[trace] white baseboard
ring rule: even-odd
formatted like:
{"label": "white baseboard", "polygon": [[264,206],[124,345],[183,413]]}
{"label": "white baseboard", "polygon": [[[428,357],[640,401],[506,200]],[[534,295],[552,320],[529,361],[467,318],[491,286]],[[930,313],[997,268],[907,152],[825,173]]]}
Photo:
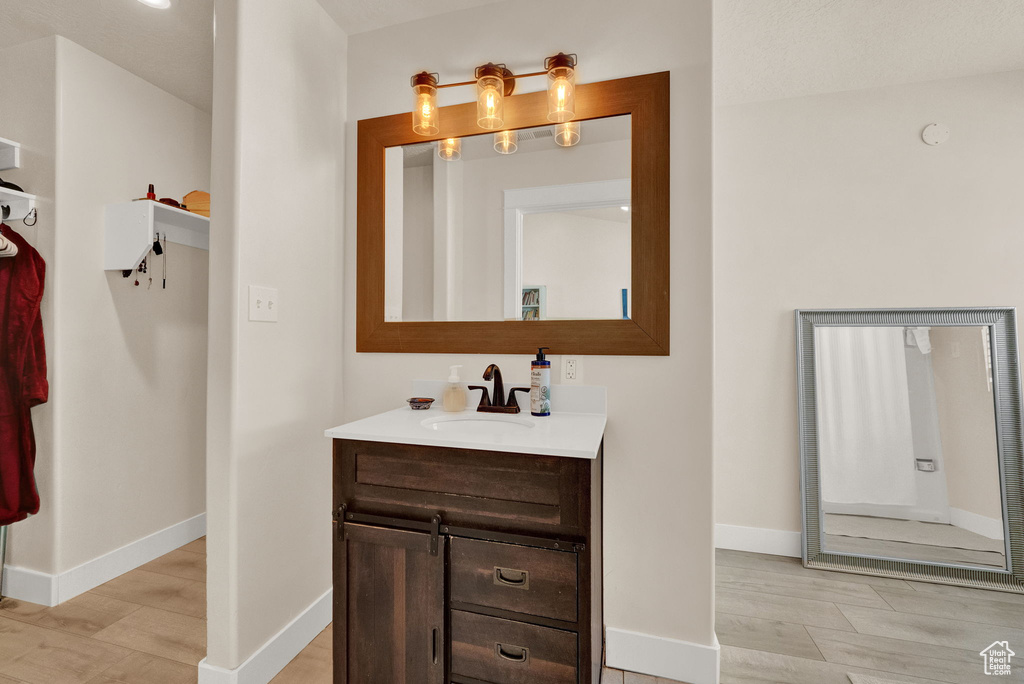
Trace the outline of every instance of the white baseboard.
{"label": "white baseboard", "polygon": [[950,524],[991,539],[1004,540],[1004,530],[1002,520],[988,517],[953,507],[949,508],[950,516]]}
{"label": "white baseboard", "polygon": [[6,565],[3,571],[3,595],[18,600],[49,607],[57,605],[58,601],[58,587],[56,576],[16,566]]}
{"label": "white baseboard", "polygon": [[318,635],[332,620],[333,590],[328,590],[262,646],[244,662],[236,668],[230,670],[208,664],[205,658],[199,663],[199,684],[267,684]]}
{"label": "white baseboard", "polygon": [[57,575],[52,575],[14,566],[7,566],[4,570],[4,594],[12,598],[51,607],[73,598],[203,536],[206,532],[206,514],[203,513],[152,534]]}
{"label": "white baseboard", "polygon": [[715,548],[736,550],[793,557],[802,557],[802,534],[798,532],[721,524],[715,524]]}
{"label": "white baseboard", "polygon": [[606,663],[608,667],[658,677],[662,677],[691,684],[718,684],[720,671],[720,646],[716,637],[713,646],[706,646],[678,640],[608,627],[606,631]]}

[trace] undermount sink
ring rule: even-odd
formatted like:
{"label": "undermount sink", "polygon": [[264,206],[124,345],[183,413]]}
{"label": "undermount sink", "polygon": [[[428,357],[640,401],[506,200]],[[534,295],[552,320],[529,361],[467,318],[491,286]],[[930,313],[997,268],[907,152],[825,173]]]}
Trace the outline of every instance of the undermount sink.
{"label": "undermount sink", "polygon": [[453,436],[457,435],[476,436],[510,434],[535,428],[535,421],[513,415],[502,415],[475,413],[460,413],[429,418],[421,422],[422,426],[429,430],[447,433]]}

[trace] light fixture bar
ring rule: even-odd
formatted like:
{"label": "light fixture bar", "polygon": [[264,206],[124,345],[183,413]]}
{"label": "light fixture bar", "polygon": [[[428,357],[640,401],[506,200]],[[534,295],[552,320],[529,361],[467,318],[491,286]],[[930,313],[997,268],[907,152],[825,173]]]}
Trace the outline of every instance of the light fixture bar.
{"label": "light fixture bar", "polygon": [[517,75],[510,71],[505,64],[488,63],[476,68],[473,80],[444,84],[438,83],[438,75],[427,71],[421,72],[412,77],[411,84],[414,90],[413,129],[418,135],[433,136],[439,132],[437,94],[438,89],[476,85],[477,125],[486,130],[500,131],[504,126],[504,99],[514,92],[516,79],[543,76],[548,78],[548,120],[560,124],[568,123],[576,118],[575,105],[575,69],[578,60],[576,54],[559,53],[544,60],[544,70]]}
{"label": "light fixture bar", "polygon": [[[547,71],[540,71],[524,74],[513,74],[504,76],[505,80],[512,79],[516,79],[540,76],[547,76]],[[438,84],[434,87],[438,89],[449,88],[463,86],[476,85],[477,81],[475,80],[445,84]]]}

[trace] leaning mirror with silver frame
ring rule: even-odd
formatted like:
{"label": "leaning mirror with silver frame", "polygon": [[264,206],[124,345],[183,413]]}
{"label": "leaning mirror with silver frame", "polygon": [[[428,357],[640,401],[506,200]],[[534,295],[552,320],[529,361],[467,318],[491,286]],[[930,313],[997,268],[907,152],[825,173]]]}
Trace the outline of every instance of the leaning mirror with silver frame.
{"label": "leaning mirror with silver frame", "polygon": [[796,310],[799,428],[803,506],[803,562],[807,567],[1024,593],[1024,481],[1022,477],[1021,390],[1014,308],[954,308],[944,309]]}

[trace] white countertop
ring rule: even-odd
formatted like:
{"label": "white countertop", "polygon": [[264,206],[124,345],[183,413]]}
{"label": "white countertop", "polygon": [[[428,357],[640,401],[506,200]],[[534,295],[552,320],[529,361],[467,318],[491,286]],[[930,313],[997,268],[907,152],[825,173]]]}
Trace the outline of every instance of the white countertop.
{"label": "white countertop", "polygon": [[[553,411],[549,417],[533,417],[528,410],[517,414],[478,413],[474,407],[458,413],[443,412],[440,400],[436,401],[429,410],[412,410],[407,406],[326,430],[326,436],[333,438],[496,451],[591,459],[596,458],[603,436],[606,423],[606,413],[603,409],[605,387],[573,387],[574,394],[589,390],[600,394],[599,401],[571,402],[570,408],[587,407],[595,412]],[[558,398],[553,389],[552,404]],[[517,425],[501,425],[501,421]]]}

